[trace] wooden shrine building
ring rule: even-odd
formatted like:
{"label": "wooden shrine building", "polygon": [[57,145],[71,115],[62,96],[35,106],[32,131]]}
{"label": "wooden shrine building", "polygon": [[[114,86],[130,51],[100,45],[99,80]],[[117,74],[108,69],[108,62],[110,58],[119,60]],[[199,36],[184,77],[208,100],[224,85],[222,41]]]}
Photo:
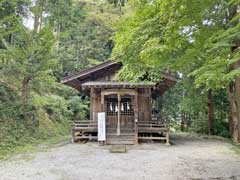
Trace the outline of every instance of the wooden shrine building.
{"label": "wooden shrine building", "polygon": [[136,144],[140,140],[166,140],[166,143],[169,143],[169,131],[166,125],[161,120],[152,115],[152,102],[154,98],[162,95],[165,91],[176,83],[176,78],[166,74],[162,74],[162,81],[158,83],[143,83],[121,82],[115,80],[115,74],[121,68],[122,64],[114,61],[108,61],[66,77],[61,82],[89,95],[90,97],[90,120],[82,121],[76,121],[72,130],[73,134],[73,140],[75,141],[87,139],[90,140],[98,138],[98,112],[105,112],[106,130],[106,144]]}

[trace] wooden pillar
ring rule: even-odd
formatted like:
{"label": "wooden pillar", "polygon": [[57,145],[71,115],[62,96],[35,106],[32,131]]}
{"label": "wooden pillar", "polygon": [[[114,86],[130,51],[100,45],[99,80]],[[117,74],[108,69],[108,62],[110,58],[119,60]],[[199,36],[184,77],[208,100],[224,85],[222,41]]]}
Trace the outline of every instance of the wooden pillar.
{"label": "wooden pillar", "polygon": [[104,94],[102,93],[102,89],[101,91],[101,112],[104,112]]}
{"label": "wooden pillar", "polygon": [[94,101],[93,103],[94,98],[93,100],[94,93],[94,89],[92,88],[91,87],[90,94],[90,120],[93,120],[93,112],[94,114],[93,109],[93,105]]}
{"label": "wooden pillar", "polygon": [[151,122],[152,118],[152,95],[151,88],[149,88],[148,91],[148,97],[149,101],[148,99],[149,105],[149,119]]}
{"label": "wooden pillar", "polygon": [[121,106],[120,108],[121,104],[120,101],[121,103],[121,97],[119,91],[117,95],[118,97],[118,117],[117,121],[118,119],[117,124],[117,134],[119,137],[120,133],[120,120]]}
{"label": "wooden pillar", "polygon": [[[105,110],[104,102],[105,100],[105,96],[103,92],[103,89],[101,89],[100,97],[101,95],[100,100],[100,112],[105,112],[105,116],[106,117],[107,115],[107,111],[106,113]],[[106,145],[107,143],[107,139],[105,139],[105,141],[98,142],[102,145],[106,144],[104,145]],[[107,119],[106,119],[105,124],[105,128],[107,128],[106,123],[107,125]],[[107,136],[107,131],[106,134]],[[105,130],[106,132],[106,129]]]}
{"label": "wooden pillar", "polygon": [[135,141],[137,145],[138,142],[138,124],[137,126],[138,119],[138,115],[139,111],[138,106],[138,89],[136,89],[136,92],[134,100],[134,106],[135,104],[134,109],[134,123],[135,137]]}

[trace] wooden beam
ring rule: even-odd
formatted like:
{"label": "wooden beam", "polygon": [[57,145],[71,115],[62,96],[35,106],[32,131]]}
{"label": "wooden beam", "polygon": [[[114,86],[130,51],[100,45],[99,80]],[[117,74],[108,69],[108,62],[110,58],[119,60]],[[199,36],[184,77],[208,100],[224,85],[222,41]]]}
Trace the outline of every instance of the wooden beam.
{"label": "wooden beam", "polygon": [[138,89],[136,89],[135,91],[134,106],[135,104],[134,109],[134,125],[135,137],[136,145],[138,142],[138,123],[137,125],[138,119],[138,112],[139,114],[138,105]]}
{"label": "wooden beam", "polygon": [[118,95],[116,94],[124,95],[128,94],[129,95],[136,95],[136,91],[132,89],[107,89],[102,91],[101,90],[101,95],[110,95],[115,94]]}
{"label": "wooden beam", "polygon": [[120,108],[121,104],[120,101],[121,103],[121,98],[120,93],[117,94],[118,98],[118,117],[117,121],[118,119],[117,126],[117,134],[119,137],[120,133],[120,120],[121,106]]}
{"label": "wooden beam", "polygon": [[90,93],[90,120],[93,120],[93,110],[94,96],[94,90],[95,89],[91,88]]}

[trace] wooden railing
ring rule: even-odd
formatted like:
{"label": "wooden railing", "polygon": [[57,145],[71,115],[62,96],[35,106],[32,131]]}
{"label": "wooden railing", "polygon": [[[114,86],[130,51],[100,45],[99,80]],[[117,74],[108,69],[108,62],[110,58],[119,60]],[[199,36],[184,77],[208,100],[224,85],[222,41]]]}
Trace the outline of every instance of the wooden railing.
{"label": "wooden railing", "polygon": [[141,140],[165,140],[166,144],[169,144],[169,129],[167,125],[168,124],[163,123],[159,121],[145,121],[141,122],[138,122],[138,139]]}
{"label": "wooden railing", "polygon": [[97,139],[97,121],[87,120],[83,120],[81,121],[75,121],[72,128],[72,136],[73,142],[75,142],[79,140],[88,140]]}
{"label": "wooden railing", "polygon": [[[135,127],[137,131],[137,138],[140,140],[165,140],[168,145],[169,143],[169,129],[167,125],[162,123],[161,121],[157,121],[154,120],[150,121],[143,121],[137,122],[137,126]],[[97,125],[97,121],[88,120],[85,120],[81,121],[75,121],[73,125],[72,132],[73,141],[75,142],[79,140],[88,140],[97,139],[97,134],[98,130]]]}
{"label": "wooden railing", "polygon": [[76,129],[82,129],[93,128],[97,128],[97,121],[88,120],[85,120],[81,121],[75,121],[73,125],[73,128]]}
{"label": "wooden railing", "polygon": [[151,131],[158,130],[156,131],[161,130],[166,130],[168,129],[166,124],[162,124],[161,122],[151,121],[141,121],[143,122],[138,122],[138,130],[143,130],[141,129],[146,130],[150,130],[148,131],[153,130]]}

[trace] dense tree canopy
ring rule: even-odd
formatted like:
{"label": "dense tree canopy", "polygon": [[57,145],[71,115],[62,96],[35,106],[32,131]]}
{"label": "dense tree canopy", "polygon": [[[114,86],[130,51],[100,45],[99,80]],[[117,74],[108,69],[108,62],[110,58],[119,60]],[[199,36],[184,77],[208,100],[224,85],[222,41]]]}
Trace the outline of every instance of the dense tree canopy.
{"label": "dense tree canopy", "polygon": [[[34,1],[24,0],[14,0],[8,1],[2,0],[0,3],[0,103],[0,148],[3,153],[13,149],[13,147],[34,141],[37,139],[43,139],[54,136],[64,135],[69,133],[69,129],[72,120],[88,118],[89,104],[88,99],[75,90],[65,87],[59,83],[60,78],[69,73],[98,63],[106,60],[110,56],[113,46],[111,38],[113,31],[112,27],[107,23],[103,22],[104,16],[108,13],[109,6],[104,15],[101,13],[102,5],[97,3],[94,7],[89,1],[82,1],[60,0],[54,1],[38,0]],[[113,12],[109,13],[117,16],[118,13],[114,14],[116,8],[112,7]],[[97,17],[95,13],[100,12]]]}
{"label": "dense tree canopy", "polygon": [[[177,88],[164,96],[169,95],[166,99],[173,98],[173,94],[177,94],[176,97],[182,99],[171,104],[167,99],[163,107],[163,113],[167,110],[167,115],[173,117],[171,113],[170,109],[174,108],[175,115],[181,116],[187,112],[191,115],[198,111],[198,119],[206,119],[208,113],[209,125],[208,123],[209,132],[213,131],[212,122],[214,118],[219,112],[223,112],[224,116],[221,116],[221,122],[226,122],[227,106],[225,102],[227,94],[222,92],[239,77],[239,68],[235,67],[240,58],[239,50],[240,22],[239,6],[240,2],[237,0],[226,0],[220,1],[216,0],[196,1],[195,0],[183,1],[170,0],[166,1],[159,0],[151,1],[146,0],[142,1],[134,0],[130,2],[136,7],[132,15],[121,20],[117,27],[117,32],[115,36],[115,45],[113,56],[124,63],[124,68],[119,74],[120,78],[129,80],[138,81],[147,76],[146,80],[157,81],[161,79],[160,71],[165,71],[178,74],[183,81],[181,87],[181,92]],[[219,101],[219,98],[226,105],[219,109],[215,109],[214,113],[214,101]],[[166,103],[170,104],[172,108],[166,108]],[[195,118],[190,118],[193,122]]]}
{"label": "dense tree canopy", "polygon": [[236,42],[239,37],[239,14],[237,10],[239,1],[161,1],[132,1],[137,8],[133,15],[122,20],[118,27],[118,32],[115,37],[116,42],[116,46],[114,50],[114,56],[122,60],[127,64],[126,68],[130,70],[129,75],[134,75],[140,73],[139,68],[148,70],[154,68],[164,70],[178,71],[192,75],[196,77],[195,83],[198,87],[203,85],[207,88],[222,88],[236,76],[237,72],[229,72],[227,66],[239,58],[239,51],[230,56],[231,52],[231,48]]}

